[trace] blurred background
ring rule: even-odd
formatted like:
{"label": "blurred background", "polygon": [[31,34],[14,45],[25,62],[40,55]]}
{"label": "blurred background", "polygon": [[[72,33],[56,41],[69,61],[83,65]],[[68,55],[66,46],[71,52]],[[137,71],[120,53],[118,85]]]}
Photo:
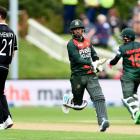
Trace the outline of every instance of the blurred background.
{"label": "blurred background", "polygon": [[[70,93],[71,89],[69,80],[70,76],[70,70],[66,47],[67,42],[71,37],[69,30],[69,25],[72,20],[77,18],[82,20],[85,26],[85,36],[95,43],[95,49],[100,57],[113,58],[121,42],[120,35],[121,30],[126,27],[132,27],[136,33],[138,42],[140,39],[140,0],[119,0],[0,0],[0,5],[6,7],[8,10],[9,15],[7,22],[18,36],[18,52],[12,63],[6,86],[5,92],[10,106],[25,106],[32,105],[37,106],[41,105],[46,106],[60,106],[62,103],[62,98],[64,93]],[[121,101],[122,93],[119,80],[122,70],[121,61],[111,69],[104,65],[104,71],[98,74],[102,88],[107,100],[107,105],[122,105]],[[85,90],[85,97],[91,106],[89,98]]]}

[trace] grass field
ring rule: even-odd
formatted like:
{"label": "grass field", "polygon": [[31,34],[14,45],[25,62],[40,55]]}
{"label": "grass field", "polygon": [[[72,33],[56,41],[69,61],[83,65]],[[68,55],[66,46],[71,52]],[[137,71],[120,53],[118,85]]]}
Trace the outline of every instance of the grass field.
{"label": "grass field", "polygon": [[51,108],[41,107],[21,107],[17,108],[11,108],[11,110],[13,117],[15,123],[12,129],[5,130],[0,132],[0,140],[139,140],[140,138],[140,126],[138,125],[134,125],[132,119],[131,121],[130,116],[128,113],[125,108],[118,107],[116,108],[112,107],[108,108],[109,119],[111,124],[110,128],[104,133],[102,133],[98,132],[98,127],[96,119],[95,111],[93,109],[89,108],[86,109],[82,111],[75,111],[71,110],[69,114],[65,114],[62,112],[60,107]]}
{"label": "grass field", "polygon": [[44,52],[40,49],[36,47],[30,43],[23,39],[20,39],[19,42],[19,49],[18,53],[19,59],[19,79],[55,79],[65,79],[70,77],[70,68],[69,64],[67,64],[63,62],[57,60],[53,58],[46,53]]}

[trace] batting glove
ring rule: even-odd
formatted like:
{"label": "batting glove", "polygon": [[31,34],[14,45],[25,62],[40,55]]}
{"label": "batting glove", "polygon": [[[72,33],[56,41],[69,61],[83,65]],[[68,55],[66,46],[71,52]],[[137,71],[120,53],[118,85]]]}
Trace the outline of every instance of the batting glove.
{"label": "batting glove", "polygon": [[106,58],[102,58],[104,59],[97,60],[94,62],[92,62],[92,66],[93,66],[95,72],[103,71],[103,66],[102,65],[108,60]]}

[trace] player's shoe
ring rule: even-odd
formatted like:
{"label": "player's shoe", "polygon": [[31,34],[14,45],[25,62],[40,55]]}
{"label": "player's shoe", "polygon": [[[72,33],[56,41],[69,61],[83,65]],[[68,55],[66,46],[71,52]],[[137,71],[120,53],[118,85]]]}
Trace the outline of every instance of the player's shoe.
{"label": "player's shoe", "polygon": [[5,130],[6,129],[11,128],[13,126],[13,122],[10,116],[10,114],[4,123]]}
{"label": "player's shoe", "polygon": [[70,98],[68,103],[63,105],[63,106],[74,109],[75,110],[82,110],[87,106],[88,102],[85,100],[84,99],[81,105],[74,105],[73,100],[72,102],[72,98],[71,100]]}
{"label": "player's shoe", "polygon": [[69,113],[70,108],[74,109],[75,110],[81,110],[85,108],[87,106],[88,102],[85,100],[84,99],[81,105],[74,105],[73,100],[72,102],[73,98],[73,97],[66,94],[63,96],[63,102],[62,111],[67,114]]}
{"label": "player's shoe", "polygon": [[135,124],[140,124],[140,111],[138,111],[135,116],[134,120]]}
{"label": "player's shoe", "polygon": [[100,132],[102,132],[106,131],[106,130],[109,126],[109,121],[104,118],[103,119],[103,120],[100,126]]}
{"label": "player's shoe", "polygon": [[81,105],[74,105],[72,108],[75,110],[81,110],[85,108],[88,104],[89,103],[85,100],[84,99]]}
{"label": "player's shoe", "polygon": [[5,128],[5,127],[4,123],[1,123],[0,126],[0,130],[4,130]]}
{"label": "player's shoe", "polygon": [[66,114],[68,114],[70,110],[70,108],[66,105],[70,104],[71,99],[69,95],[68,94],[64,94],[63,99],[62,111]]}

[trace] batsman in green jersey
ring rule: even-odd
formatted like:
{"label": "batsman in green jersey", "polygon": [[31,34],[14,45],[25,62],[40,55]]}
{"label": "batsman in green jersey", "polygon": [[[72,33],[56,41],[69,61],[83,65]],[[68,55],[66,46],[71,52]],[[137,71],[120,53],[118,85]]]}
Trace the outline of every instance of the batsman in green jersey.
{"label": "batsman in green jersey", "polygon": [[130,28],[125,28],[124,30],[123,28],[121,35],[123,42],[124,43],[120,46],[116,56],[115,57],[115,58],[110,61],[110,65],[116,65],[120,58],[124,59],[123,60],[122,64],[123,66],[123,74],[121,78],[121,83],[123,95],[123,99],[122,100],[124,104],[127,108],[131,114],[133,119],[134,119],[135,124],[140,124],[140,114],[138,97],[137,93],[138,87],[140,83],[140,43],[135,41],[135,32]]}
{"label": "batsman in green jersey", "polygon": [[81,110],[86,107],[87,103],[87,101],[83,100],[83,97],[85,89],[87,90],[89,94],[91,99],[94,103],[98,120],[98,123],[100,127],[100,131],[105,131],[109,126],[105,102],[105,98],[102,92],[100,85],[98,81],[98,76],[97,78],[96,72],[101,70],[100,63],[102,63],[97,55],[95,51],[92,43],[87,39],[85,39],[83,35],[84,31],[84,27],[82,21],[78,19],[71,21],[70,27],[70,31],[72,35],[72,39],[68,42],[67,47],[70,62],[71,70],[71,77],[70,79],[73,97],[71,98],[64,96],[63,105],[68,108],[71,108],[77,110]]}

